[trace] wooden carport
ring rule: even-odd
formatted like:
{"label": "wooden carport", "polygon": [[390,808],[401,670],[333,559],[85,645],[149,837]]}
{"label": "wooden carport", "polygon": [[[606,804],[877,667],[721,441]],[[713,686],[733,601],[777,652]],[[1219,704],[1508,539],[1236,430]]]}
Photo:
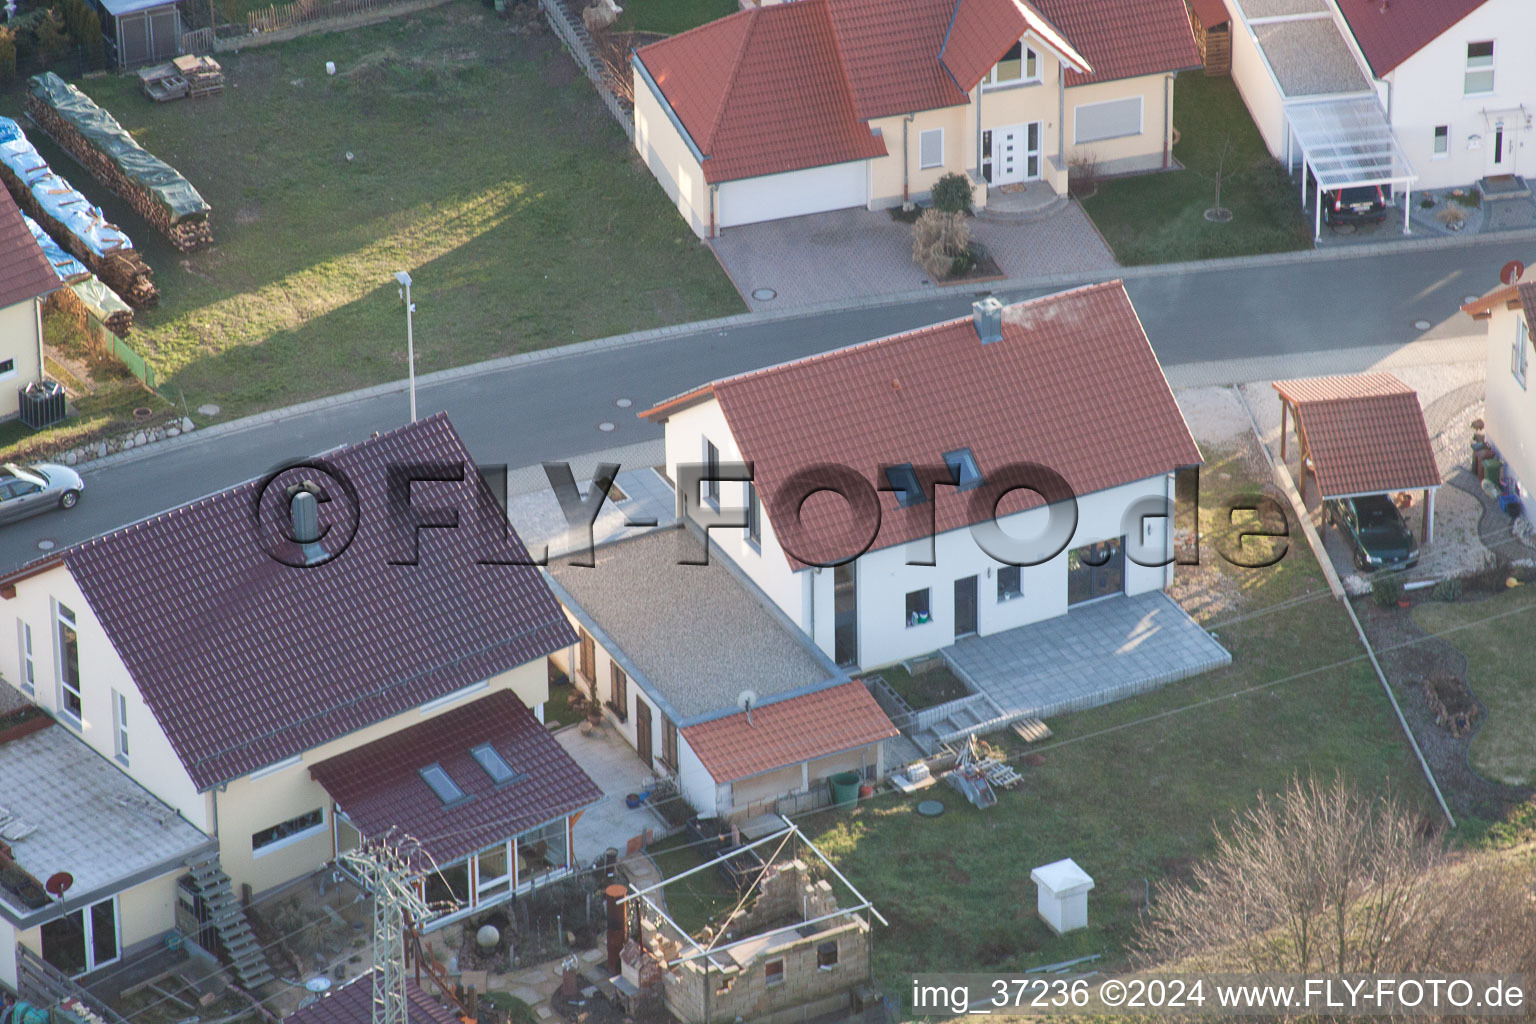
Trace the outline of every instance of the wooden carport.
{"label": "wooden carport", "polygon": [[1272,383],[1281,400],[1281,459],[1287,459],[1288,422],[1294,418],[1301,464],[1296,477],[1304,501],[1307,475],[1310,471],[1322,501],[1404,491],[1424,490],[1422,543],[1432,542],[1434,493],[1442,483],[1417,393],[1389,372],[1278,381]]}

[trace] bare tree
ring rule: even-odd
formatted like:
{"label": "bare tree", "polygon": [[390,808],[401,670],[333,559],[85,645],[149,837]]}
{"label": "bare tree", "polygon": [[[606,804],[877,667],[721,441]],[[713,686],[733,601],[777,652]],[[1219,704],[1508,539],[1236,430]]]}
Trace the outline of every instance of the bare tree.
{"label": "bare tree", "polygon": [[1488,855],[1453,855],[1439,838],[1427,833],[1417,817],[1392,798],[1367,797],[1337,778],[1330,784],[1295,780],[1278,799],[1262,798],[1218,835],[1215,855],[1198,865],[1188,883],[1162,886],[1138,929],[1134,956],[1142,965],[1213,971],[1326,973],[1407,973],[1445,970],[1529,971],[1536,966],[1536,910],[1530,897],[1531,870]]}
{"label": "bare tree", "polygon": [[1231,220],[1233,216],[1232,211],[1223,207],[1221,201],[1221,194],[1224,181],[1230,176],[1225,167],[1232,152],[1232,141],[1230,132],[1224,136],[1222,147],[1218,156],[1218,162],[1214,175],[1204,175],[1214,182],[1214,203],[1212,208],[1205,211],[1204,218],[1210,221],[1223,223]]}

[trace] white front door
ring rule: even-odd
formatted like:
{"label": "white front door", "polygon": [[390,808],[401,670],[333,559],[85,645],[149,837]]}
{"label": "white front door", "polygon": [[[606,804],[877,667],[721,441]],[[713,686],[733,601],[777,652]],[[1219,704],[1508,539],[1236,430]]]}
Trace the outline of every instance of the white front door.
{"label": "white front door", "polygon": [[984,131],[982,135],[982,176],[991,184],[1007,184],[1039,179],[1041,175],[1041,156],[1042,122],[1034,122],[1026,124],[1010,125]]}

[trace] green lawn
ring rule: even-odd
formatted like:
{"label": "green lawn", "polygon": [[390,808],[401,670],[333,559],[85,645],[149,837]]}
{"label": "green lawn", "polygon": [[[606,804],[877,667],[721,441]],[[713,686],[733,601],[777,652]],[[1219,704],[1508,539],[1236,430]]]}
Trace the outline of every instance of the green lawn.
{"label": "green lawn", "polygon": [[[1242,611],[1209,623],[1234,656],[1234,666],[1133,699],[1051,720],[1053,739],[1028,748],[1008,732],[993,736],[1025,774],[1025,784],[988,811],[977,811],[944,785],[920,795],[942,799],[948,811],[936,820],[915,815],[916,798],[879,797],[851,812],[831,812],[806,819],[807,832],[892,923],[875,934],[876,972],[890,995],[909,991],[912,972],[1011,970],[1100,952],[1112,963],[1130,938],[1149,887],[1178,876],[1212,848],[1212,830],[1263,792],[1278,792],[1294,774],[1342,775],[1375,792],[1388,787],[1429,815],[1434,810],[1418,768],[1344,612],[1330,596],[1307,546],[1298,540],[1277,566],[1266,570],[1215,569],[1223,584],[1243,589]],[[1095,877],[1087,929],[1057,938],[1036,918],[1031,868],[1069,855]],[[1256,486],[1238,461],[1214,451],[1211,478],[1200,497],[1209,511],[1231,492]],[[1040,753],[1045,762],[1030,767],[1018,759],[1025,753]]]}
{"label": "green lawn", "polygon": [[1486,600],[1420,604],[1413,612],[1415,622],[1427,632],[1441,634],[1468,657],[1468,685],[1487,708],[1489,713],[1472,740],[1469,757],[1474,768],[1485,777],[1512,785],[1529,786],[1536,782],[1536,673],[1530,657],[1530,638],[1536,634],[1536,588],[1522,587]]}
{"label": "green lawn", "polygon": [[[668,915],[679,925],[695,935],[714,918],[724,916],[737,905],[740,896],[733,887],[727,884],[715,869],[700,871],[667,885],[664,890]],[[697,847],[692,846],[685,832],[648,846],[647,851],[664,878],[670,879],[709,860]]]}
{"label": "green lawn", "polygon": [[[708,249],[692,235],[572,62],[550,35],[521,36],[472,0],[375,25],[222,56],[230,84],[219,98],[155,105],[141,97],[131,76],[94,79],[82,85],[151,151],[183,172],[211,203],[216,246],[187,256],[176,252],[67,157],[44,145],[45,155],[129,232],[153,266],[162,297],[159,308],[140,315],[131,341],[156,365],[166,395],[223,406],[225,418],[405,377],[405,315],[392,274],[404,268],[415,278],[417,371],[423,373],[519,352],[741,311],[740,300]],[[0,99],[14,114],[21,97]]]}
{"label": "green lawn", "polygon": [[916,710],[937,705],[966,696],[968,691],[964,684],[946,666],[942,664],[914,676],[899,664],[876,670],[879,675]]}
{"label": "green lawn", "polygon": [[[1310,225],[1294,188],[1279,163],[1271,158],[1233,83],[1227,78],[1208,78],[1198,71],[1180,74],[1175,85],[1174,124],[1181,137],[1172,152],[1185,169],[1106,181],[1083,204],[1122,265],[1136,265],[1304,249],[1311,244]],[[1231,139],[1223,176],[1222,205],[1234,214],[1230,223],[1211,223],[1202,214],[1214,205],[1215,173],[1227,140]]]}
{"label": "green lawn", "polygon": [[624,11],[615,27],[616,30],[653,32],[676,34],[741,10],[736,0],[619,0]]}
{"label": "green lawn", "polygon": [[572,697],[576,694],[576,687],[568,682],[557,684],[552,683],[549,688],[549,698],[545,705],[545,723],[552,728],[561,725],[567,725],[577,722],[579,717],[570,707]]}

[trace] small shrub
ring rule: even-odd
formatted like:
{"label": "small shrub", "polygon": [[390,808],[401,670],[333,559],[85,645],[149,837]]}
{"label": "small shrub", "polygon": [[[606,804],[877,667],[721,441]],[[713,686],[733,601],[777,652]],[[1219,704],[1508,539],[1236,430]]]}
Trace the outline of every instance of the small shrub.
{"label": "small shrub", "polygon": [[972,189],[970,181],[963,174],[952,172],[942,176],[933,186],[931,194],[932,208],[943,212],[967,214],[971,212]]}
{"label": "small shrub", "polygon": [[961,277],[970,271],[977,264],[973,249],[968,250],[952,260],[949,276],[953,278]]}
{"label": "small shrub", "polygon": [[1432,599],[1444,602],[1453,602],[1459,599],[1462,591],[1462,580],[1457,577],[1449,577],[1436,583],[1431,592]]}
{"label": "small shrub", "polygon": [[16,51],[15,32],[8,28],[0,25],[0,86],[15,80],[16,70]]}
{"label": "small shrub", "polygon": [[1090,197],[1096,194],[1101,175],[1098,159],[1093,150],[1081,150],[1069,163],[1069,173],[1068,177],[1069,191],[1080,199]]}
{"label": "small shrub", "polygon": [[956,259],[968,253],[971,241],[969,225],[963,214],[929,209],[913,225],[913,259],[933,278],[942,278],[951,272]]}
{"label": "small shrub", "polygon": [[1453,192],[1450,197],[1452,201],[1464,207],[1471,208],[1476,208],[1480,206],[1481,202],[1481,193],[1474,189],[1457,192]]}
{"label": "small shrub", "polygon": [[1402,585],[1395,579],[1382,579],[1374,582],[1372,586],[1372,598],[1379,607],[1388,608],[1395,606],[1403,595]]}

